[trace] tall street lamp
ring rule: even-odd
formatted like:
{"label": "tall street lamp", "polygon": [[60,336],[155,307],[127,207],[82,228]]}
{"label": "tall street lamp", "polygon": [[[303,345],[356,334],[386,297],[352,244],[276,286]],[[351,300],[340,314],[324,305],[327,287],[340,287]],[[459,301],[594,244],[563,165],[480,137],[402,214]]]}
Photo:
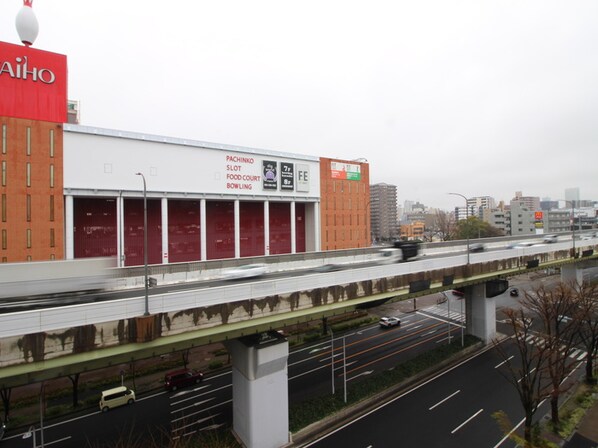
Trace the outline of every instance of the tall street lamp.
{"label": "tall street lamp", "polygon": [[469,213],[468,212],[468,208],[467,197],[459,193],[447,193],[450,195],[456,195],[462,197],[465,201],[466,217],[466,221],[467,227],[466,225],[467,245],[467,265],[471,264],[470,263],[470,245],[469,240],[468,221],[468,217]]}
{"label": "tall street lamp", "polygon": [[145,309],[144,316],[149,316],[148,286],[148,240],[147,217],[147,202],[146,181],[145,176],[140,172],[134,174],[141,176],[143,180],[143,196],[144,218],[144,255],[145,291]]}

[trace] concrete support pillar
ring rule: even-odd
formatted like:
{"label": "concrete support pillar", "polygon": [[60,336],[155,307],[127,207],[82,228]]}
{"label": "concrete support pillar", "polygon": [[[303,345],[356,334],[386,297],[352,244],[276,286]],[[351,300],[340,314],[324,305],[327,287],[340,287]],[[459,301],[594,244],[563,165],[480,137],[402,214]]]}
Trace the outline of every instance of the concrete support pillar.
{"label": "concrete support pillar", "polygon": [[269,220],[269,201],[264,201],[264,245],[265,243],[264,251],[264,255],[270,255],[270,243]]}
{"label": "concrete support pillar", "polygon": [[168,264],[169,260],[168,250],[169,246],[168,229],[168,198],[161,198],[161,216],[162,238],[162,264]]}
{"label": "concrete support pillar", "polygon": [[291,253],[294,254],[296,253],[296,207],[295,209],[296,204],[294,200],[290,204],[290,215],[291,243]]}
{"label": "concrete support pillar", "polygon": [[240,252],[240,202],[238,199],[234,201],[234,257],[239,259],[241,255]]}
{"label": "concrete support pillar", "polygon": [[74,259],[74,209],[73,200],[74,200],[72,195],[65,195],[65,211],[64,209],[65,217],[64,239],[65,243],[65,259]]}
{"label": "concrete support pillar", "polygon": [[206,200],[201,198],[200,203],[200,243],[201,261],[207,261],[207,229],[206,206]]}
{"label": "concrete support pillar", "polygon": [[579,268],[576,264],[569,264],[561,266],[561,282],[566,284],[579,285],[583,285],[583,269]]}
{"label": "concrete support pillar", "polygon": [[479,338],[486,344],[490,343],[492,339],[496,336],[496,306],[494,298],[486,298],[486,285],[483,283],[465,287],[466,313],[466,333],[471,334]]}
{"label": "concrete support pillar", "polygon": [[227,341],[225,344],[231,355],[233,364],[232,370],[233,398],[233,430],[247,448],[277,448],[288,443],[289,439],[288,416],[288,376],[287,372],[288,342],[285,338],[276,332],[269,332],[244,337],[236,340]]}

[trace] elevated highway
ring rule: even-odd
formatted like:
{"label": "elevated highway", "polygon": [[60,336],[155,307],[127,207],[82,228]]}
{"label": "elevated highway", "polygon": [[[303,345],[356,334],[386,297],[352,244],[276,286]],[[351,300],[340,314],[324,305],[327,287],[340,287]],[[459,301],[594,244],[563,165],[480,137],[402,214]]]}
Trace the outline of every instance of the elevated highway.
{"label": "elevated highway", "polygon": [[[305,260],[298,256],[276,257],[272,276],[256,280],[227,283],[217,280],[221,269],[240,260],[218,262],[204,273],[176,272],[177,266],[153,266],[152,276],[157,277],[163,289],[153,292],[148,298],[150,316],[144,316],[145,298],[141,290],[132,297],[119,298],[109,295],[102,301],[0,314],[0,387],[10,387],[175,351],[277,329],[287,325],[323,318],[388,301],[398,301],[457,287],[464,287],[510,277],[529,270],[546,269],[569,264],[594,261],[596,240],[576,241],[576,258],[571,258],[571,241],[506,250],[504,240],[487,243],[489,251],[471,254],[468,266],[464,245],[440,245],[424,248],[425,255],[416,261],[386,265],[375,264],[375,250],[335,254],[334,263],[347,263],[347,268],[336,272],[316,273],[306,269],[332,261],[330,257]],[[130,286],[143,279],[131,268],[120,286]],[[182,283],[183,275],[196,283]],[[168,291],[169,285],[184,289]]]}

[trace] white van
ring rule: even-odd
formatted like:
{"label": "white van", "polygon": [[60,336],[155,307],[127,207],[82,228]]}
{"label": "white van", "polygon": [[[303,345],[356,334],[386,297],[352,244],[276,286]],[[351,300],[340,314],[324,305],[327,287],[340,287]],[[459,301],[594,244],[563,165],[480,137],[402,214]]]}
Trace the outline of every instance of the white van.
{"label": "white van", "polygon": [[378,263],[383,264],[388,264],[397,263],[402,260],[402,253],[401,249],[391,248],[386,248],[379,250],[378,255],[376,259]]}
{"label": "white van", "polygon": [[134,391],[126,387],[122,386],[107,390],[102,392],[101,397],[99,404],[100,409],[102,412],[106,412],[112,408],[128,404],[131,404],[135,402],[135,395]]}

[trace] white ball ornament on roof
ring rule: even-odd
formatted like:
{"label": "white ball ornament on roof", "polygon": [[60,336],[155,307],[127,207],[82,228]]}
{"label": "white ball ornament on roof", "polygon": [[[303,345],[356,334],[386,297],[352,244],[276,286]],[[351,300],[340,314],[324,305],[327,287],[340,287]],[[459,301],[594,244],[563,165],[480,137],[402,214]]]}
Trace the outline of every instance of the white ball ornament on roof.
{"label": "white ball ornament on roof", "polygon": [[20,40],[27,46],[31,46],[37,37],[39,30],[38,22],[32,7],[33,0],[23,0],[23,6],[17,14],[15,23]]}

